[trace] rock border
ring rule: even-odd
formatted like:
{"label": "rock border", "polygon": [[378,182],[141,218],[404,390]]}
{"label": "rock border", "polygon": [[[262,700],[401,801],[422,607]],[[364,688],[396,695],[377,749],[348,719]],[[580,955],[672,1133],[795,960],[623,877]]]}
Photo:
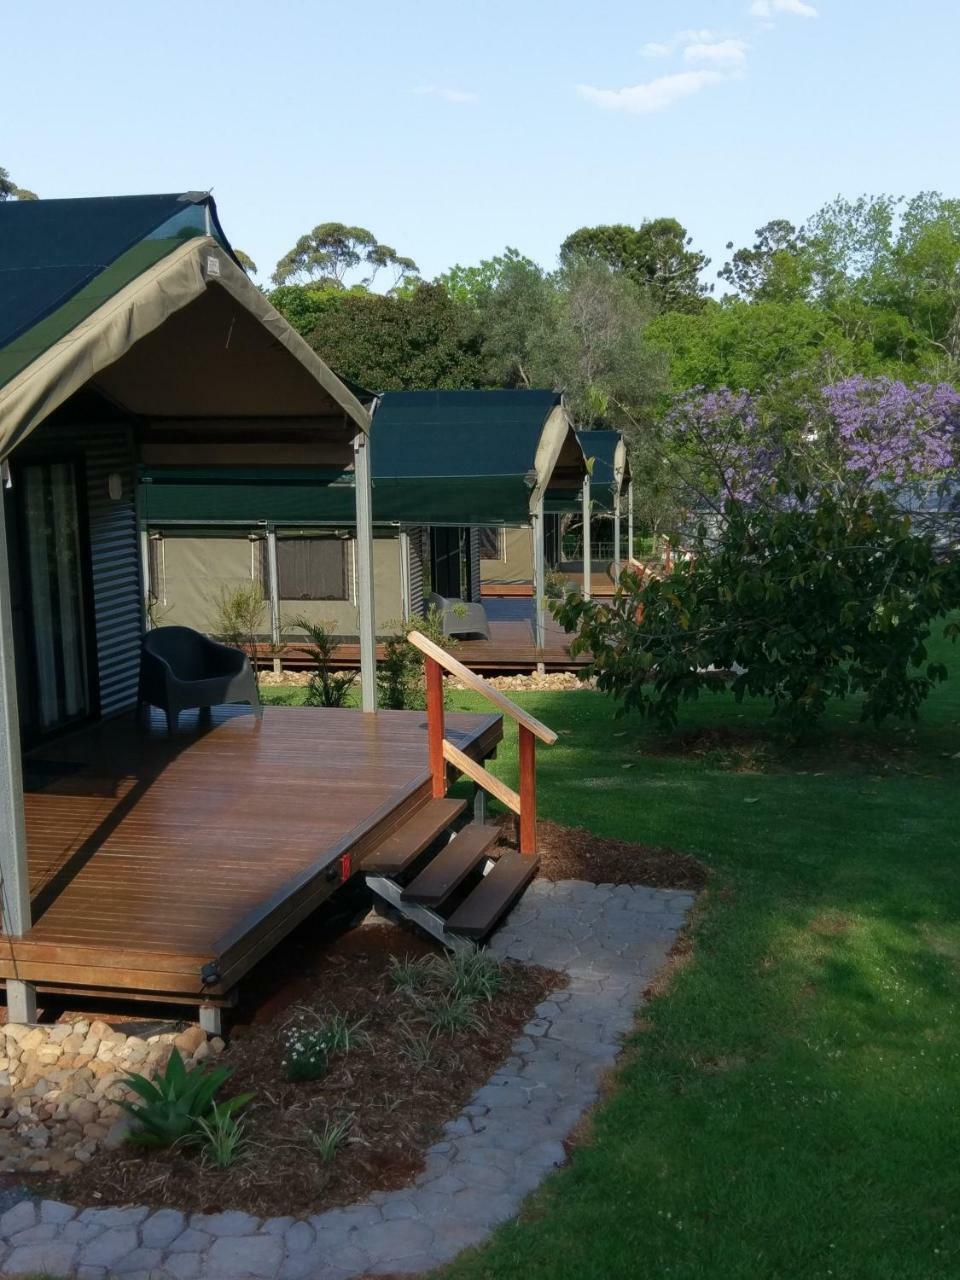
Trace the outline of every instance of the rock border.
{"label": "rock border", "polygon": [[428,1150],[424,1170],[407,1189],[372,1194],[362,1203],[301,1219],[289,1217],[261,1220],[242,1212],[185,1215],[177,1210],[140,1207],[81,1209],[51,1201],[22,1200],[0,1216],[0,1267],[5,1275],[45,1273],[85,1280],[242,1280],[356,1280],[357,1276],[422,1272],[442,1265],[516,1215],[525,1196],[567,1158],[564,1143],[587,1108],[597,1099],[603,1075],[615,1060],[648,986],[663,964],[695,896],[692,892],[569,881],[535,881],[490,946],[493,955],[562,970],[570,982],[536,1008],[536,1015],[513,1044],[510,1057],[445,1128],[443,1139]]}

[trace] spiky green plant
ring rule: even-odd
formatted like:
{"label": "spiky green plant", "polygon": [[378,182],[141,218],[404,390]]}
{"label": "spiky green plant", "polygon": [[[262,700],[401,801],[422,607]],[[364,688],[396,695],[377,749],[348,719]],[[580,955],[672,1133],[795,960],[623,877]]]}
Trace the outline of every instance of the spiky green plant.
{"label": "spiky green plant", "polygon": [[241,1157],[247,1144],[244,1119],[231,1114],[214,1101],[209,1118],[200,1118],[198,1122],[201,1138],[202,1158],[204,1162],[221,1169],[229,1168]]}
{"label": "spiky green plant", "polygon": [[330,1163],[348,1136],[352,1121],[348,1118],[337,1122],[327,1120],[322,1129],[312,1131],[311,1138],[314,1147],[323,1163]]}
{"label": "spiky green plant", "polygon": [[[231,1067],[210,1067],[200,1064],[187,1069],[178,1050],[174,1047],[164,1072],[151,1081],[139,1073],[131,1073],[122,1082],[143,1100],[137,1103],[121,1099],[120,1104],[135,1120],[140,1127],[131,1133],[129,1141],[141,1146],[164,1147],[196,1136],[200,1131],[200,1121],[210,1118],[216,1095],[233,1073]],[[254,1095],[246,1092],[218,1105],[221,1116],[231,1116],[248,1103]]]}

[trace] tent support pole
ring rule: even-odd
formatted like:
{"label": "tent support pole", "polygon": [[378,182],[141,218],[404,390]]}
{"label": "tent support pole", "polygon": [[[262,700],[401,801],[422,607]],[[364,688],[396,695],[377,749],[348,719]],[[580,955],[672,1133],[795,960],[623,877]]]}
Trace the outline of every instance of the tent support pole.
{"label": "tent support pole", "polygon": [[545,628],[544,612],[545,564],[544,496],[541,492],[536,508],[533,525],[534,548],[533,571],[534,636],[538,673],[543,674],[545,670],[543,655]]}
{"label": "tent support pole", "polygon": [[401,527],[398,535],[401,591],[401,614],[405,622],[410,622],[412,617],[412,585],[410,577],[410,541],[408,532]]}
{"label": "tent support pole", "polygon": [[282,628],[281,621],[279,571],[276,528],[269,524],[267,531],[268,584],[271,632],[271,642],[273,650],[273,668],[275,673],[279,674],[281,667],[280,650],[282,642]]}
{"label": "tent support pole", "polygon": [[[31,911],[25,826],[19,720],[8,553],[4,512],[5,480],[0,477],[0,866],[3,930],[9,940],[21,936],[31,927]],[[7,980],[8,1019],[12,1022],[32,1022],[36,1020],[36,987],[15,977]]]}
{"label": "tent support pole", "polygon": [[151,615],[150,549],[150,536],[146,524],[141,521],[140,526],[140,536],[141,576],[143,619],[143,630],[147,631],[153,628],[153,621]]}
{"label": "tent support pole", "polygon": [[614,543],[613,574],[615,584],[619,579],[621,568],[621,494],[619,488],[617,488],[614,501]]}
{"label": "tent support pole", "polygon": [[634,492],[632,479],[630,479],[627,488],[627,563],[628,569],[635,557],[634,518]]}
{"label": "tent support pole", "polygon": [[592,585],[591,579],[592,561],[592,555],[590,521],[591,511],[590,484],[590,478],[588,474],[584,479],[582,495],[583,556],[583,598],[590,601]]}
{"label": "tent support pole", "polygon": [[360,432],[354,441],[356,520],[357,580],[357,599],[361,678],[361,705],[364,712],[375,713],[377,706],[376,671],[376,624],[374,608],[372,504],[372,492],[369,438]]}

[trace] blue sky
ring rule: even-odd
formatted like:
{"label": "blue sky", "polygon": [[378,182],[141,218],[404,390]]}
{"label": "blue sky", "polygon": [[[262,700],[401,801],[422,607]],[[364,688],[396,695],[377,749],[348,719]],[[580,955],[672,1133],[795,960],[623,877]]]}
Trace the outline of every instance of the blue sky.
{"label": "blue sky", "polygon": [[0,161],[19,182],[48,197],[213,188],[228,236],[257,260],[263,280],[300,233],[327,219],[360,223],[419,263],[425,275],[495,254],[508,244],[551,266],[564,235],[582,225],[676,215],[720,266],[726,241],[747,242],[756,226],[776,215],[800,220],[836,194],[933,189],[960,196],[957,140],[960,7],[954,0],[638,0],[487,0],[471,5],[443,0],[371,0],[353,8],[320,0],[210,0],[194,7],[143,0],[0,1],[0,47],[3,59]]}

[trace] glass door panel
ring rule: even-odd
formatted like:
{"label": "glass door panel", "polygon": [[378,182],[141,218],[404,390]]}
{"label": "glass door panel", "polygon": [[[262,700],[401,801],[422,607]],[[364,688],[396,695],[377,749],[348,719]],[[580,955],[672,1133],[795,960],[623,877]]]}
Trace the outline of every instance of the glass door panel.
{"label": "glass door panel", "polygon": [[42,735],[89,715],[90,703],[81,546],[81,530],[75,465],[64,462],[27,464],[19,473],[22,507],[22,552],[27,591],[26,627],[33,668],[35,731]]}

